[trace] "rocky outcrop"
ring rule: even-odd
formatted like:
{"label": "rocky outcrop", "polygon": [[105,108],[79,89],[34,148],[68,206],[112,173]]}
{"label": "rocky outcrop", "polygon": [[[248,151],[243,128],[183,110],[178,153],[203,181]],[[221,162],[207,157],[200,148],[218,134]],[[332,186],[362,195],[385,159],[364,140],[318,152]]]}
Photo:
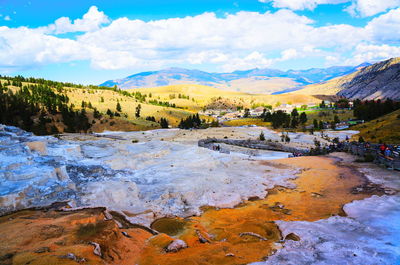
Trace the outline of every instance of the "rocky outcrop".
{"label": "rocky outcrop", "polygon": [[400,100],[400,57],[398,58],[394,58],[361,68],[357,71],[348,75],[330,80],[322,83],[307,86],[303,89],[297,91],[292,93],[298,94],[315,95],[337,95],[351,99],[371,100],[384,99],[388,98],[396,100]]}
{"label": "rocky outcrop", "polygon": [[294,177],[297,172],[295,168],[277,169],[261,163],[266,158],[254,157],[250,160],[241,153],[224,154],[198,147],[194,142],[157,140],[152,139],[152,135],[160,133],[160,138],[180,131],[168,130],[145,132],[151,140],[146,142],[142,137],[139,143],[132,143],[132,139],[138,139],[142,132],[113,133],[113,137],[97,135],[72,134],[63,136],[59,139],[54,137],[38,137],[14,127],[0,126],[0,214],[25,208],[46,206],[56,202],[68,202],[71,207],[106,207],[111,211],[122,212],[130,222],[148,225],[158,218],[171,215],[184,216],[196,215],[201,213],[200,207],[206,205],[222,208],[231,208],[252,196],[264,197],[267,193],[266,189],[278,185],[287,185],[287,180]]}
{"label": "rocky outcrop", "polygon": [[342,85],[342,90],[337,94],[346,98],[355,99],[366,99],[364,100],[383,99],[388,98],[398,100],[400,99],[400,58],[394,58],[389,60],[378,63],[362,69],[356,73],[352,79]]}
{"label": "rocky outcrop", "polygon": [[0,125],[0,214],[25,208],[49,205],[55,202],[67,201],[76,196],[76,186],[67,173],[64,161],[55,156],[49,156],[47,153],[48,145],[52,146],[56,140],[48,137],[38,137],[17,128],[4,126]]}

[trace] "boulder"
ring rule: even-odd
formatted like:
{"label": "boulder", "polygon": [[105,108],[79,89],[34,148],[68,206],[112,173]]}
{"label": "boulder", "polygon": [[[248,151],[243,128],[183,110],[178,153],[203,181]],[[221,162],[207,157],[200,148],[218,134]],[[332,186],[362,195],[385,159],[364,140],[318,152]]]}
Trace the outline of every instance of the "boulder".
{"label": "boulder", "polygon": [[293,233],[288,233],[290,234],[286,235],[285,240],[300,241],[300,237],[297,235]]}
{"label": "boulder", "polygon": [[40,153],[42,155],[46,155],[48,154],[47,147],[47,143],[43,141],[35,141],[31,142],[27,142],[26,144],[31,151],[34,151]]}
{"label": "boulder", "polygon": [[185,241],[179,239],[175,239],[174,241],[167,246],[166,251],[169,252],[177,252],[182,249],[188,247]]}

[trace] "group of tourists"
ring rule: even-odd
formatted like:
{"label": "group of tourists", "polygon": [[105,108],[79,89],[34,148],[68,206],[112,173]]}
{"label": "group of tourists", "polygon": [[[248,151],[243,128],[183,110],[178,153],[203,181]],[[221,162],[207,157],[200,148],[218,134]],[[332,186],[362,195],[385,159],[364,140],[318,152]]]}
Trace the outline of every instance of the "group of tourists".
{"label": "group of tourists", "polygon": [[380,145],[379,150],[380,150],[380,154],[386,158],[391,159],[393,159],[393,151],[390,146],[386,145],[386,143],[384,143]]}
{"label": "group of tourists", "polygon": [[220,145],[212,145],[212,150],[215,151],[220,151],[221,149]]}

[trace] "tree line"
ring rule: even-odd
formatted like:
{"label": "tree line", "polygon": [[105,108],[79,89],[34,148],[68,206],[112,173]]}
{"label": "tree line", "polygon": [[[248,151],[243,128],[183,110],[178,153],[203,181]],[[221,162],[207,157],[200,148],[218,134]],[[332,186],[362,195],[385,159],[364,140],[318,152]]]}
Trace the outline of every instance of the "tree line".
{"label": "tree line", "polygon": [[[58,133],[58,129],[54,124],[61,121],[65,126],[65,132],[75,132],[88,131],[91,126],[85,110],[74,110],[73,104],[69,104],[69,99],[66,95],[55,93],[53,89],[46,84],[31,84],[23,86],[21,82],[17,79],[12,81],[18,82],[19,89],[14,92],[8,88],[10,79],[3,85],[0,81],[0,123],[8,125],[17,126],[27,131],[35,132],[35,134],[42,135]],[[56,114],[60,114],[62,121],[57,118]]]}
{"label": "tree line", "polygon": [[305,112],[302,112],[300,115],[297,110],[298,109],[293,109],[291,113],[289,114],[281,110],[271,112],[266,109],[264,109],[264,110],[260,117],[261,118],[266,122],[271,122],[272,126],[274,129],[281,128],[292,128],[294,129],[301,125],[304,125],[307,121],[308,120],[307,116]]}
{"label": "tree line", "polygon": [[369,121],[392,112],[396,110],[400,109],[400,102],[394,101],[390,99],[386,99],[388,100],[371,100],[367,101],[355,100],[354,103],[354,109],[353,109],[355,117],[362,120]]}
{"label": "tree line", "polygon": [[196,128],[200,128],[202,124],[202,120],[200,118],[198,113],[193,115],[192,115],[184,119],[181,119],[181,120],[178,126],[181,129],[187,129]]}

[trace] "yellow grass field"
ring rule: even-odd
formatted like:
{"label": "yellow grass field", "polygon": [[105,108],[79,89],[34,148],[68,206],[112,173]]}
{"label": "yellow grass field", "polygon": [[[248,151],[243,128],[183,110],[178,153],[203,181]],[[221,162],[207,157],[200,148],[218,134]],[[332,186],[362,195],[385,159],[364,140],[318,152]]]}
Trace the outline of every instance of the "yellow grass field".
{"label": "yellow grass field", "polygon": [[[246,107],[250,107],[254,105],[258,105],[297,104],[319,103],[321,100],[311,95],[289,94],[277,95],[255,94],[245,93],[241,92],[227,91],[207,86],[197,85],[174,85],[170,86],[166,86],[149,88],[132,89],[127,91],[133,92],[137,91],[148,95],[151,94],[152,98],[164,101],[168,101],[177,105],[177,106],[186,108],[190,110],[197,111],[201,109],[208,104],[212,103],[213,99],[222,98],[237,102],[237,104]],[[171,100],[171,95],[178,97],[179,94],[189,96],[189,99],[178,99],[176,98]]]}
{"label": "yellow grass field", "polygon": [[227,121],[223,123],[224,125],[229,126],[235,127],[236,126],[243,126],[254,125],[262,127],[269,127],[271,124],[268,122],[264,122],[262,119],[258,118],[243,118],[241,119],[236,119]]}
{"label": "yellow grass field", "polygon": [[354,136],[354,140],[358,140],[361,135],[365,141],[376,143],[380,143],[379,142],[391,144],[400,144],[400,110],[395,111],[384,116],[374,120],[352,127],[352,129],[360,131],[358,135]]}
{"label": "yellow grass field", "polygon": [[[153,116],[158,121],[162,118],[166,118],[171,126],[176,127],[179,123],[181,119],[200,111],[210,104],[219,100],[223,102],[230,102],[231,106],[239,106],[247,108],[262,105],[297,104],[319,103],[320,99],[307,95],[275,95],[253,94],[223,90],[208,86],[196,85],[174,85],[172,86],[166,86],[150,88],[145,88],[128,90],[129,93],[139,92],[147,97],[145,102],[141,102],[136,99],[122,94],[112,90],[100,89],[96,89],[88,87],[81,88],[71,87],[64,87],[62,93],[66,94],[76,109],[82,109],[82,100],[87,106],[90,102],[92,108],[95,108],[103,114],[103,118],[99,122],[95,122],[92,128],[94,131],[111,130],[142,130],[160,128],[159,124],[144,119],[149,116]],[[108,109],[115,113],[118,102],[121,107],[121,117],[114,117],[112,120],[106,113]],[[175,104],[177,108],[155,105],[148,102],[154,100]],[[141,105],[140,117],[135,116],[136,109],[139,104]],[[252,120],[252,123],[256,122],[256,125],[263,125],[261,121]],[[248,121],[244,121],[237,126],[244,125],[249,125]],[[91,116],[92,110],[86,106],[86,110]],[[9,88],[15,91],[20,88],[9,86]],[[201,116],[211,122],[210,117]],[[6,81],[0,80],[3,84]],[[24,86],[29,83],[23,83]],[[235,120],[231,123],[235,124]]]}

